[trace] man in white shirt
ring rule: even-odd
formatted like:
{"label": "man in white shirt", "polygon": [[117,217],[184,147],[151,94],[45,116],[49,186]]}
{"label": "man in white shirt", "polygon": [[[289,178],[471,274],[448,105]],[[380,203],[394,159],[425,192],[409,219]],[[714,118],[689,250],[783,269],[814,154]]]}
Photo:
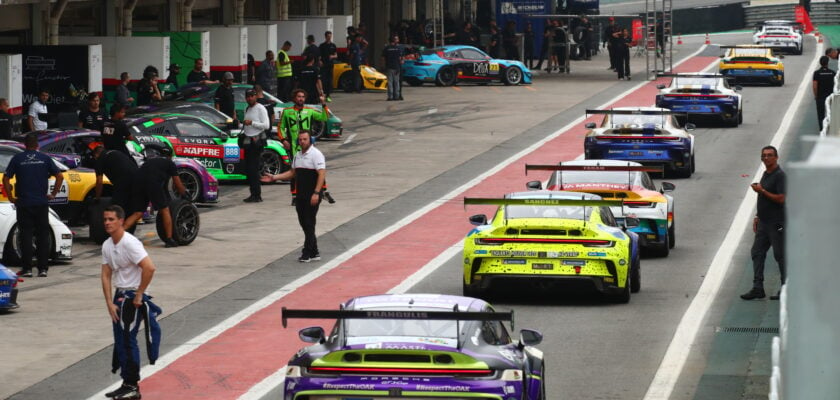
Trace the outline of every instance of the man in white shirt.
{"label": "man in white shirt", "polygon": [[46,121],[41,120],[39,114],[46,114],[48,111],[46,104],[49,98],[49,93],[45,90],[41,90],[38,95],[38,99],[31,104],[28,111],[27,127],[30,131],[43,130],[47,129],[48,125]]}
{"label": "man in white shirt", "polygon": [[[113,324],[115,353],[119,361],[120,374],[123,380],[122,386],[115,391],[107,393],[107,397],[123,400],[140,398],[139,383],[140,377],[139,373],[140,365],[137,335],[142,316],[138,309],[146,306],[146,291],[155,272],[155,266],[149,257],[142,244],[138,239],[123,229],[124,211],[120,206],[114,205],[105,208],[103,213],[105,231],[111,236],[102,244],[102,255],[101,281],[107,309]],[[116,290],[112,298],[111,290],[112,283]]]}
{"label": "man in white shirt", "polygon": [[257,92],[253,89],[248,89],[245,93],[245,98],[248,105],[245,111],[244,120],[244,130],[240,142],[240,147],[244,149],[245,155],[246,174],[249,185],[250,196],[242,201],[246,202],[262,202],[260,177],[262,168],[261,161],[261,154],[266,143],[267,139],[265,131],[270,128],[270,122],[267,111],[263,105],[257,102]]}

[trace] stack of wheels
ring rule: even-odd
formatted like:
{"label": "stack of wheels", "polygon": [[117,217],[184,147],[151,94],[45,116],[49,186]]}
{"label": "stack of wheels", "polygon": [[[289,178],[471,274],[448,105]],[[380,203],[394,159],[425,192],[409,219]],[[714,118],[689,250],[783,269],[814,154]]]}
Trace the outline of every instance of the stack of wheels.
{"label": "stack of wheels", "polygon": [[90,239],[99,244],[103,243],[108,237],[104,227],[104,221],[103,212],[105,208],[111,204],[111,197],[101,197],[98,203],[91,202],[88,206],[87,214],[88,218],[89,234]]}
{"label": "stack of wheels", "polygon": [[[196,239],[200,226],[200,220],[197,207],[193,203],[179,198],[175,198],[170,202],[169,207],[173,225],[173,238],[179,245],[183,246],[188,245]],[[158,212],[156,220],[156,226],[158,235],[162,240],[166,238],[162,216]]]}

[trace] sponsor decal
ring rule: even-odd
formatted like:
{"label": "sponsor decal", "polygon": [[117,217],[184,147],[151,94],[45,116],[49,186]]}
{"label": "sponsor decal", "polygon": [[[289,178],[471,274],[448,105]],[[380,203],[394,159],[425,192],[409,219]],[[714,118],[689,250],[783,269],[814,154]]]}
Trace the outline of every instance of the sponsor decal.
{"label": "sponsor decal", "polygon": [[506,359],[512,362],[515,362],[518,357],[517,356],[513,351],[507,349],[503,349],[498,351],[499,354]]}
{"label": "sponsor decal", "polygon": [[235,144],[226,143],[224,146],[224,162],[229,163],[238,163],[240,160],[240,148]]}
{"label": "sponsor decal", "polygon": [[586,262],[583,260],[563,260],[562,263],[563,265],[580,266],[585,266]]}
{"label": "sponsor decal", "polygon": [[552,258],[578,257],[580,252],[576,252],[572,251],[570,252],[548,252],[546,253],[547,257]]}
{"label": "sponsor decal", "polygon": [[419,391],[440,392],[470,392],[471,388],[468,386],[444,385],[443,386],[420,384],[416,384],[415,390]]}
{"label": "sponsor decal", "polygon": [[536,257],[538,256],[538,252],[532,251],[512,251],[511,250],[510,255],[516,257]]}
{"label": "sponsor decal", "polygon": [[403,311],[367,311],[366,314],[368,318],[380,318],[385,319],[394,318],[425,319],[429,318],[427,312]]}
{"label": "sponsor decal", "polygon": [[591,257],[605,257],[607,253],[603,252],[588,252],[588,254],[587,255]]}
{"label": "sponsor decal", "polygon": [[489,252],[486,250],[476,250],[475,249],[474,254],[481,255],[485,255]]}
{"label": "sponsor decal", "polygon": [[233,173],[235,169],[235,165],[229,163],[225,165],[225,170],[228,174],[232,174]]}
{"label": "sponsor decal", "polygon": [[181,143],[188,144],[193,144],[212,145],[216,145],[215,141],[213,139],[209,138],[194,138],[191,137],[187,138],[178,138],[177,141]]}
{"label": "sponsor decal", "polygon": [[323,389],[334,390],[374,390],[375,386],[374,384],[340,384],[324,383],[322,387]]}
{"label": "sponsor decal", "polygon": [[81,176],[77,173],[69,173],[68,176],[70,181],[73,182],[80,182],[82,181]]}
{"label": "sponsor decal", "polygon": [[221,148],[217,147],[201,146],[195,146],[175,145],[175,151],[177,155],[189,157],[201,157],[222,158],[223,154]]}
{"label": "sponsor decal", "polygon": [[[51,200],[49,200],[48,204],[67,204],[69,201],[68,197],[69,193],[69,188],[67,180],[63,181],[55,198]],[[49,183],[48,193],[52,192],[55,186],[55,180],[50,178],[50,185]]]}
{"label": "sponsor decal", "polygon": [[491,250],[490,253],[491,255],[499,257],[509,256],[510,255],[510,251],[506,250]]}
{"label": "sponsor decal", "polygon": [[6,298],[10,298],[11,296],[12,295],[8,292],[0,292],[0,299]]}
{"label": "sponsor decal", "polygon": [[207,158],[196,158],[195,161],[196,161],[203,165],[205,168],[210,169],[221,169],[221,160],[219,159]]}

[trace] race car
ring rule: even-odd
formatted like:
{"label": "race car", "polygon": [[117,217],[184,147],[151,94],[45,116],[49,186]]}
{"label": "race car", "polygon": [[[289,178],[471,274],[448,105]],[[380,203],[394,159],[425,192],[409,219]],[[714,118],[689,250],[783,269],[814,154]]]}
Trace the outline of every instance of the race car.
{"label": "race car", "polygon": [[534,347],[542,342],[542,333],[528,329],[521,329],[518,340],[512,339],[503,322],[508,321],[513,325],[513,312],[497,312],[490,304],[478,299],[457,296],[430,294],[406,294],[402,295],[376,295],[353,298],[342,304],[338,310],[297,310],[282,308],[282,323],[285,328],[289,319],[336,319],[328,337],[320,325],[299,330],[299,338],[313,345],[301,349],[287,363],[283,385],[284,400],[340,399],[492,399],[545,400],[546,392],[543,352]]}
{"label": "race car", "polygon": [[789,21],[767,21],[753,34],[753,40],[754,44],[771,48],[776,51],[782,51],[794,54],[801,55],[803,51],[803,35],[802,31],[797,29],[797,26],[787,23],[783,23]]}
{"label": "race car", "polygon": [[684,73],[682,74],[658,74],[657,77],[672,77],[670,86],[656,85],[660,91],[656,98],[656,106],[674,111],[686,113],[689,120],[698,117],[713,116],[735,127],[743,122],[743,105],[740,86],[730,87],[724,76],[718,74]]}
{"label": "race car", "polygon": [[198,102],[176,101],[168,101],[164,102],[134,107],[126,111],[126,117],[132,117],[145,114],[184,114],[199,117],[212,124],[219,129],[228,133],[239,126],[230,117],[208,104]]}
{"label": "race car", "polygon": [[[51,130],[39,132],[39,142],[40,150],[58,159],[71,168],[78,168],[82,167],[93,168],[92,148],[101,143],[101,135],[98,131],[83,129],[73,129],[71,130]],[[218,201],[219,188],[217,179],[209,174],[206,168],[196,160],[176,156],[173,160],[177,168],[180,178],[186,189],[190,201],[201,203],[214,203]],[[143,148],[138,144],[130,141],[128,145],[130,149],[142,154]]]}
{"label": "race car", "polygon": [[[192,102],[199,102],[214,105],[214,100],[215,92],[220,84],[201,85],[199,84],[183,85],[178,92],[172,95],[167,97],[167,100],[182,100]],[[312,130],[313,137],[318,138],[337,138],[341,136],[343,132],[342,120],[330,109],[328,109],[329,117],[325,124],[320,121],[313,121]],[[233,84],[235,110],[239,121],[244,121],[244,115],[247,104],[245,97],[245,90],[253,88],[253,85],[247,84]],[[264,97],[275,103],[274,110],[274,121],[279,121],[280,114],[284,108],[292,107],[294,103],[290,102],[285,103],[276,97],[266,92],[263,92]],[[321,110],[321,104],[307,104],[306,106],[314,109]]]}
{"label": "race car", "polygon": [[18,278],[16,273],[4,265],[0,264],[0,313],[15,309],[19,307],[17,302],[18,292],[17,284],[22,280]]}
{"label": "race car", "polygon": [[532,73],[521,61],[494,59],[475,47],[462,45],[447,45],[440,47],[420,50],[419,53],[411,54],[407,57],[403,65],[402,79],[414,87],[427,82],[432,82],[439,86],[450,86],[462,82],[470,82],[484,84],[494,81],[499,81],[507,85],[531,84]]}
{"label": "race car", "polygon": [[484,214],[473,215],[468,219],[477,227],[468,233],[464,241],[463,260],[463,294],[481,297],[497,285],[512,282],[531,284],[549,283],[566,280],[590,282],[596,290],[607,295],[614,302],[629,303],[631,293],[640,291],[640,265],[637,234],[626,230],[639,222],[633,217],[625,217],[622,226],[615,218],[610,207],[622,207],[621,200],[603,200],[594,194],[557,191],[533,191],[508,194],[503,198],[464,198],[464,205],[499,205],[491,222]]}
{"label": "race car", "polygon": [[[0,246],[3,250],[3,263],[7,265],[19,265],[22,258],[22,242],[20,232],[17,223],[17,216],[15,205],[7,201],[0,202]],[[49,259],[56,261],[72,260],[73,233],[60,219],[55,210],[49,209],[49,221],[50,231],[49,240],[50,246]],[[33,238],[33,249],[37,248]]]}
{"label": "race car", "polygon": [[687,123],[683,129],[676,120],[675,116],[684,114],[661,108],[649,107],[623,107],[610,110],[587,110],[586,114],[598,114],[605,115],[600,125],[588,122],[585,126],[588,130],[584,141],[585,159],[609,159],[639,162],[645,165],[665,166],[665,170],[686,178],[691,176],[696,167],[694,141],[694,136],[686,132],[695,129],[694,123]]}
{"label": "race car", "polygon": [[[200,118],[182,114],[153,114],[126,118],[130,131],[137,141],[145,146],[169,146],[173,151],[175,156],[193,159],[205,167],[209,173],[219,181],[232,180],[245,180],[244,151],[239,147],[237,137],[226,134],[208,122]],[[287,152],[278,140],[268,139],[262,153],[263,171],[267,173],[278,174],[290,168],[290,162]]]}
{"label": "race car", "polygon": [[719,73],[727,78],[730,82],[739,83],[767,83],[778,86],[784,86],[784,65],[781,60],[784,56],[775,57],[771,48],[759,46],[743,45],[739,46],[719,46],[727,51],[722,57],[719,66]]}
{"label": "race car", "polygon": [[[360,70],[362,85],[362,89],[375,90],[387,90],[387,84],[388,80],[386,76],[371,66],[361,65]],[[333,64],[332,85],[333,88],[340,88],[346,92],[350,92],[354,90],[353,85],[352,69],[350,65],[346,63],[340,62]]]}
{"label": "race car", "polygon": [[663,182],[658,190],[648,173],[662,173],[662,167],[647,167],[635,162],[611,160],[580,160],[560,163],[556,165],[526,165],[526,171],[553,171],[545,186],[539,181],[532,181],[527,183],[528,190],[540,190],[544,187],[549,190],[592,193],[606,200],[623,200],[623,206],[610,208],[618,224],[623,223],[625,215],[630,215],[639,220],[638,225],[628,229],[638,235],[640,247],[658,256],[666,257],[675,246],[676,241],[675,220],[675,201],[671,193],[675,187],[671,182]]}

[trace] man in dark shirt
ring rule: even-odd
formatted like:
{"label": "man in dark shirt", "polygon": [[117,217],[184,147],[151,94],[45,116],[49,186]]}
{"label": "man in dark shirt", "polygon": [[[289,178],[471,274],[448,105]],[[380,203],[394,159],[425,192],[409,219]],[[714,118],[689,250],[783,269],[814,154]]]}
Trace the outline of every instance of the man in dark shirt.
{"label": "man in dark shirt", "polygon": [[94,130],[102,132],[106,121],[108,119],[104,109],[100,105],[100,99],[98,95],[94,93],[89,96],[87,100],[87,106],[80,111],[78,117],[78,126],[82,128]]}
{"label": "man in dark shirt", "polygon": [[332,91],[333,69],[335,61],[337,58],[337,47],[332,41],[332,31],[325,31],[325,41],[319,45],[319,50],[320,54],[322,83],[324,93],[327,102],[331,102],[330,96]]}
{"label": "man in dark shirt", "polygon": [[[784,257],[784,240],[786,185],[786,175],[778,164],[778,153],[776,148],[772,146],[765,146],[761,152],[761,159],[766,169],[761,178],[760,183],[752,183],[751,187],[757,194],[757,214],[754,219],[753,228],[756,235],[751,251],[754,273],[753,289],[740,296],[746,300],[765,298],[764,284],[764,264],[767,252],[772,245],[774,257],[779,267],[782,286],[786,281],[786,271]],[[779,295],[770,296],[770,300],[778,300]]]}
{"label": "man in dark shirt", "polygon": [[490,27],[490,42],[488,46],[488,53],[491,58],[497,59],[501,57],[503,39],[501,34],[496,24],[493,22]]}
{"label": "man in dark shirt", "polygon": [[232,86],[234,78],[232,72],[225,72],[223,76],[222,83],[216,90],[214,98],[214,105],[216,109],[227,115],[235,121],[239,121],[235,111],[234,95]]}
{"label": "man in dark shirt", "polygon": [[158,76],[157,68],[153,66],[147,66],[143,73],[143,79],[139,80],[137,91],[137,106],[149,105],[154,101],[161,101],[162,97],[157,86],[156,80]]}
{"label": "man in dark shirt", "polygon": [[194,63],[194,68],[189,73],[187,77],[187,82],[190,83],[209,84],[214,83],[218,83],[218,81],[210,80],[207,74],[203,70],[204,62],[202,58],[197,58]]}
{"label": "man in dark shirt", "polygon": [[9,104],[8,100],[4,98],[0,98],[0,139],[10,139],[12,135],[12,127],[13,117],[8,112],[9,108]]}
{"label": "man in dark shirt", "polygon": [[130,81],[130,76],[128,72],[122,72],[120,75],[120,85],[117,86],[114,99],[115,105],[122,105],[128,107],[133,103],[135,99],[130,96],[130,92],[127,86]]}
{"label": "man in dark shirt", "polygon": [[311,57],[307,57],[304,62],[304,66],[299,71],[297,88],[303,89],[307,94],[306,103],[311,104],[317,104],[321,102],[320,97],[322,94],[322,83],[319,69],[315,63],[315,59]]}
{"label": "man in dark shirt", "polygon": [[472,23],[468,21],[463,24],[462,29],[455,33],[455,38],[456,44],[467,45],[473,46],[476,42],[476,38],[473,32],[473,28]]}
{"label": "man in dark shirt", "polygon": [[[146,159],[138,171],[133,196],[137,199],[135,203],[144,205],[151,203],[153,208],[160,213],[163,222],[165,235],[164,243],[167,248],[179,246],[173,238],[173,230],[172,217],[169,209],[170,199],[168,187],[170,178],[175,189],[183,198],[186,194],[186,190],[179,177],[176,166],[171,158],[172,154],[170,147],[164,147],[161,152],[163,156]],[[125,220],[125,227],[130,229],[142,216],[144,211],[135,209]]]}
{"label": "man in dark shirt", "polygon": [[617,40],[614,35],[622,30],[615,22],[615,20],[613,17],[609,17],[609,22],[608,26],[604,29],[604,33],[602,38],[604,46],[607,47],[610,63],[609,70],[616,70],[616,57],[617,52],[616,48],[617,44],[613,42]]}
{"label": "man in dark shirt", "polygon": [[176,90],[179,86],[177,77],[180,73],[180,66],[177,64],[171,64],[168,69],[169,73],[165,82],[167,84],[171,84]]}
{"label": "man in dark shirt", "polygon": [[315,42],[314,35],[309,34],[306,38],[307,43],[302,55],[304,59],[311,57],[315,59],[316,66],[320,65],[319,61],[320,55],[320,50],[318,46]]}
{"label": "man in dark shirt", "polygon": [[112,118],[104,123],[102,131],[102,139],[105,150],[115,150],[120,151],[129,156],[131,155],[126,146],[126,140],[134,140],[124,121],[126,107],[121,105],[115,105],[112,109]]}
{"label": "man in dark shirt", "polygon": [[120,206],[129,214],[133,213],[138,210],[142,210],[145,204],[137,204],[136,198],[132,194],[132,188],[137,175],[138,167],[136,163],[131,157],[120,151],[111,150],[107,150],[102,146],[97,146],[92,153],[96,161],[95,168],[96,177],[95,196],[96,201],[101,197],[103,184],[103,176],[107,176],[113,187],[112,194],[112,203]]}
{"label": "man in dark shirt", "polygon": [[381,55],[386,68],[388,101],[399,100],[403,100],[401,93],[401,70],[404,59],[403,50],[399,45],[399,37],[393,34],[389,43],[383,50]]}
{"label": "man in dark shirt", "polygon": [[[48,268],[50,231],[49,220],[49,201],[55,198],[61,189],[63,181],[63,176],[53,160],[48,156],[38,151],[39,146],[37,133],[28,133],[25,138],[26,150],[15,155],[9,162],[2,181],[4,193],[11,202],[15,204],[16,214],[22,247],[21,269],[18,275],[28,277],[33,276],[31,271],[33,234],[35,235],[38,250],[37,259],[37,266],[40,277],[46,277]],[[48,178],[52,176],[56,178],[50,191]],[[13,189],[11,183],[11,178],[17,178]]]}
{"label": "man in dark shirt", "polygon": [[828,56],[821,56],[819,61],[820,63],[820,68],[813,73],[813,78],[812,89],[816,103],[819,127],[820,131],[823,129],[823,121],[825,117],[825,99],[833,93],[835,71],[828,68],[829,58]]}
{"label": "man in dark shirt", "polygon": [[351,68],[351,77],[353,78],[352,91],[360,93],[362,88],[361,83],[360,67],[363,63],[364,57],[364,47],[363,42],[364,38],[358,34],[353,38],[353,42],[349,49],[349,56]]}
{"label": "man in dark shirt", "polygon": [[516,28],[516,21],[508,21],[502,34],[503,40],[503,45],[505,52],[506,59],[511,60],[519,60],[519,52]]}

